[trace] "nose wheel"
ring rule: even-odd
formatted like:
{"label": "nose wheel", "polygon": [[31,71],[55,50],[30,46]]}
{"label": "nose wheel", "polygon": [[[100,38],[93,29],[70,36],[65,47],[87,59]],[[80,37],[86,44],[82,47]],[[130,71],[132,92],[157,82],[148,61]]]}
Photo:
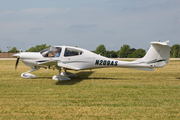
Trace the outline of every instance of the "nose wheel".
{"label": "nose wheel", "polygon": [[30,73],[31,72],[38,70],[40,69],[36,67],[33,68],[29,71],[21,74],[21,77],[27,79],[38,78],[36,76]]}

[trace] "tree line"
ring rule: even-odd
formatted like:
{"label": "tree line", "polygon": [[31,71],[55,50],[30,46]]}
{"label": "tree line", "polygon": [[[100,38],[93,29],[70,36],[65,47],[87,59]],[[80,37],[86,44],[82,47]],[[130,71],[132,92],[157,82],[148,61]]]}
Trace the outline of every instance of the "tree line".
{"label": "tree line", "polygon": [[124,45],[120,47],[120,50],[116,51],[110,51],[106,50],[105,46],[102,44],[98,46],[95,51],[91,51],[97,54],[101,54],[103,56],[113,58],[139,58],[143,57],[146,53],[146,51],[142,49],[129,48],[131,47],[128,45]]}
{"label": "tree line", "polygon": [[[116,51],[111,50],[113,51],[106,50],[105,46],[103,44],[99,45],[96,49],[97,50],[91,51],[97,54],[99,54],[106,57],[113,58],[142,58],[146,53],[147,52],[143,49],[139,49],[131,48],[130,47],[129,45],[124,45],[120,47],[120,50]],[[178,44],[173,44],[175,45],[171,46],[171,50],[170,55],[171,58],[180,58],[180,45]],[[44,49],[49,48],[51,45],[41,44],[43,45],[37,45],[34,47],[29,48],[29,49],[25,51],[27,52],[39,52]],[[15,47],[12,48],[12,49],[7,52],[9,53],[16,53],[20,51]],[[2,52],[0,48],[0,53]]]}

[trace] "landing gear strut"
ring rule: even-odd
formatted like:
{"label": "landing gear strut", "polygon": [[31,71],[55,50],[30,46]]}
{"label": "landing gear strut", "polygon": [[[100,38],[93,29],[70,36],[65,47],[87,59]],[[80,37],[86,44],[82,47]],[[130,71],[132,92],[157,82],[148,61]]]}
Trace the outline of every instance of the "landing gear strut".
{"label": "landing gear strut", "polygon": [[65,71],[67,70],[63,70],[66,72],[62,72],[61,74],[61,68],[57,68],[59,71],[59,75],[56,75],[52,77],[52,79],[58,81],[63,81],[70,80],[72,79],[68,77],[75,77],[78,76],[72,73],[68,72]]}
{"label": "landing gear strut", "polygon": [[37,78],[36,76],[30,73],[31,72],[41,69],[38,67],[32,67],[32,69],[31,70],[21,74],[21,77],[24,78],[28,79]]}

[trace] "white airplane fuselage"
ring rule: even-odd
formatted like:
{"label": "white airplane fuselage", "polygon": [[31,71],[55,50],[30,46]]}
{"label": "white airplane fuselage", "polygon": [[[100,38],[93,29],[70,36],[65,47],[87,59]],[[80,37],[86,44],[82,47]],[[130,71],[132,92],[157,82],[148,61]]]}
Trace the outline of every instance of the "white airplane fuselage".
{"label": "white airplane fuselage", "polygon": [[[141,68],[153,68],[153,66],[151,65],[145,65],[137,64],[125,61],[120,61],[113,59],[108,58],[100,55],[98,55],[89,51],[83,49],[83,53],[84,52],[81,56],[78,56],[64,57],[63,54],[60,54],[60,57],[48,57],[46,58],[42,56],[39,52],[22,52],[20,56],[22,62],[26,65],[30,67],[36,66],[37,67],[45,67],[45,66],[40,64],[40,63],[49,61],[57,61],[58,64],[62,64],[70,66],[74,66],[72,67],[77,69],[74,70],[94,69],[92,68],[114,67],[118,67],[129,68],[143,67]],[[56,65],[52,63],[52,64],[48,66],[56,66]],[[62,48],[63,51],[63,47],[65,47],[64,45]],[[60,52],[63,53],[63,52],[64,51]]]}

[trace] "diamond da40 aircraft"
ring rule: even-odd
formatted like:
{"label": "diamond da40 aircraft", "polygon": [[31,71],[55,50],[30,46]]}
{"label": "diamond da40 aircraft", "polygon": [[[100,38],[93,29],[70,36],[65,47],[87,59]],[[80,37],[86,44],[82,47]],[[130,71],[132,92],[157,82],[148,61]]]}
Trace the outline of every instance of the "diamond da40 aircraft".
{"label": "diamond da40 aircraft", "polygon": [[[22,79],[23,78],[36,78],[36,76],[30,73],[39,69],[42,67],[48,69],[53,68],[57,68],[59,71],[59,75],[56,75],[51,78],[54,80],[62,81],[65,80],[70,80],[70,76],[71,77],[77,76],[74,74],[66,71],[69,70],[80,70],[91,69],[109,67],[115,67],[128,68],[144,70],[153,71],[155,67],[156,68],[159,68],[165,66],[168,62],[169,60],[170,48],[168,45],[168,41],[164,42],[151,42],[151,46],[148,51],[144,57],[131,62],[125,61],[120,61],[102,56],[81,48],[66,46],[56,46],[45,49],[39,52],[21,52],[13,55],[13,57],[16,57],[17,59],[15,67],[16,69],[20,58],[20,60],[27,66],[32,68],[31,69],[31,70],[27,72],[21,74]],[[64,72],[60,71],[64,70]]]}

